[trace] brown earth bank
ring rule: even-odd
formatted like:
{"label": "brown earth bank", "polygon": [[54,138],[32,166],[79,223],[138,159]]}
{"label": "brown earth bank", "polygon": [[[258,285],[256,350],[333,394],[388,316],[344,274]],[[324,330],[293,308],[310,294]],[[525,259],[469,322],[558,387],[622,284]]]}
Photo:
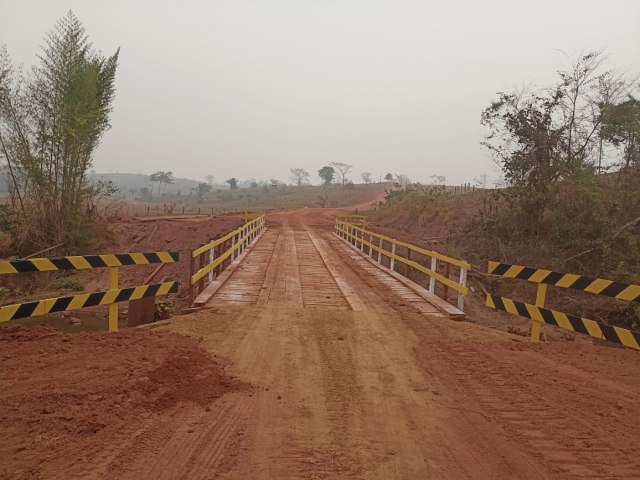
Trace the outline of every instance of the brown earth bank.
{"label": "brown earth bank", "polygon": [[124,447],[127,442],[140,443],[145,441],[138,435],[156,418],[175,415],[189,409],[209,410],[228,392],[238,392],[242,395],[250,394],[252,388],[227,372],[225,362],[215,359],[200,347],[196,339],[164,332],[154,332],[131,329],[119,334],[98,333],[60,334],[43,327],[30,329],[10,327],[0,330],[0,417],[1,423],[0,446],[0,478],[13,479],[75,478],[82,476],[109,478],[117,468],[117,463],[111,463],[109,443]]}

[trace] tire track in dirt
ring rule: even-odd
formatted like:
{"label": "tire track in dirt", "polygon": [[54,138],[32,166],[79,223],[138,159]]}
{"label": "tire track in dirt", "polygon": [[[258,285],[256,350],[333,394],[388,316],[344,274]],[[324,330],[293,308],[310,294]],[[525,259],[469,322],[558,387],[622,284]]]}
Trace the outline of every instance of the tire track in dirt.
{"label": "tire track in dirt", "polygon": [[[382,479],[397,478],[637,478],[640,472],[637,421],[640,416],[640,394],[636,370],[627,367],[621,375],[602,375],[619,360],[608,360],[608,367],[598,368],[599,354],[624,361],[626,353],[595,347],[569,365],[566,357],[514,337],[471,324],[429,316],[416,299],[359,256],[329,231],[307,226],[317,213],[296,211],[273,214],[283,228],[272,228],[271,256],[260,264],[265,278],[259,282],[258,305],[218,305],[193,315],[175,319],[160,328],[195,336],[239,377],[255,387],[248,393],[230,392],[208,408],[179,405],[170,414],[151,418],[148,427],[123,444],[107,470],[94,469],[95,476],[106,478],[193,478],[197,479],[344,478]],[[357,294],[361,309],[348,308],[344,290]],[[314,305],[324,291],[333,298],[326,304]]]}
{"label": "tire track in dirt", "polygon": [[[562,376],[558,377],[558,372],[534,375],[531,370],[527,372],[509,365],[487,352],[455,342],[436,344],[431,342],[427,348],[433,353],[430,357],[430,364],[441,370],[451,373],[459,393],[473,398],[482,412],[489,417],[497,418],[513,440],[519,443],[522,447],[540,455],[553,474],[566,478],[636,478],[640,476],[640,463],[637,456],[638,448],[631,445],[626,449],[612,445],[611,440],[619,440],[626,428],[613,418],[605,419],[604,410],[614,408],[607,396],[575,382],[574,378]],[[594,407],[601,410],[595,418],[584,414]],[[556,384],[560,382],[569,386],[566,390],[558,392]],[[535,378],[536,387],[532,388],[523,378]],[[608,423],[611,431],[604,431],[600,423]],[[577,397],[590,398],[585,402],[576,402]],[[555,390],[556,396],[549,395]]]}

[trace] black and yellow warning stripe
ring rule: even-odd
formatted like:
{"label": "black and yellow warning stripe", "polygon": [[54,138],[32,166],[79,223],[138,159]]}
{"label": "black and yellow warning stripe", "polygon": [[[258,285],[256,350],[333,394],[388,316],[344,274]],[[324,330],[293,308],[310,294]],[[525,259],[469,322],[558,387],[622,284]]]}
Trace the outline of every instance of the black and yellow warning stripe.
{"label": "black and yellow warning stripe", "polygon": [[557,327],[613,342],[633,349],[640,350],[640,333],[588,319],[552,310],[494,295],[488,294],[486,300],[487,307],[552,325]]}
{"label": "black and yellow warning stripe", "polygon": [[139,265],[179,262],[179,252],[165,252],[110,254],[75,256],[70,256],[55,258],[37,258],[21,260],[0,261],[0,274],[6,274],[63,270],[72,270],[89,269],[107,267],[119,267],[129,265]]}
{"label": "black and yellow warning stripe", "polygon": [[148,297],[164,296],[170,293],[178,293],[178,282],[170,281],[157,284],[146,285],[70,296],[45,299],[0,307],[0,322],[6,322],[12,320],[29,317],[33,317],[50,313],[75,310],[90,307],[109,305],[116,303]]}
{"label": "black and yellow warning stripe", "polygon": [[537,283],[542,283],[559,287],[568,288],[611,297],[628,301],[640,302],[640,285],[629,284],[600,278],[595,278],[573,274],[555,272],[550,270],[532,268],[519,265],[514,265],[490,261],[488,263],[488,273],[505,277],[520,279]]}

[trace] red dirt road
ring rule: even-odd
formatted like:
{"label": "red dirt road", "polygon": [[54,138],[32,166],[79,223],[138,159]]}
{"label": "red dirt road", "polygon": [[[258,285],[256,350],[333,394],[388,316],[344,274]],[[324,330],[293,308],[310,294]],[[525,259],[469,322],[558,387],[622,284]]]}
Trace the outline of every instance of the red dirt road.
{"label": "red dirt road", "polygon": [[[37,462],[40,478],[123,478],[185,479],[308,478],[450,479],[483,478],[640,478],[640,354],[630,350],[591,344],[589,339],[534,345],[522,338],[466,322],[456,322],[429,312],[429,307],[397,283],[381,280],[354,251],[330,232],[333,211],[308,209],[269,215],[270,228],[212,300],[208,309],[154,326],[153,331],[171,331],[194,337],[204,349],[217,356],[210,376],[191,375],[201,381],[173,388],[177,401],[126,428],[113,428],[111,416],[103,430],[111,435],[76,439],[52,455],[36,457],[10,449],[9,444],[35,448],[30,423],[8,424],[13,411],[4,412],[0,457],[12,459],[1,475],[16,479],[27,458]],[[23,399],[48,387],[41,374],[35,383],[17,362],[12,359],[2,372],[3,405],[12,405],[6,394]],[[61,389],[71,380],[82,393],[83,365],[54,363],[51,367],[69,374],[73,379],[54,378]],[[215,390],[222,379],[221,363],[226,365],[225,375],[235,376],[225,391]],[[114,362],[126,354],[111,349],[102,356],[105,362]],[[224,395],[205,400],[197,391],[209,388]],[[87,441],[102,452],[94,456],[83,452]],[[155,336],[151,331],[137,330],[119,335]],[[41,418],[35,409],[28,418]]]}

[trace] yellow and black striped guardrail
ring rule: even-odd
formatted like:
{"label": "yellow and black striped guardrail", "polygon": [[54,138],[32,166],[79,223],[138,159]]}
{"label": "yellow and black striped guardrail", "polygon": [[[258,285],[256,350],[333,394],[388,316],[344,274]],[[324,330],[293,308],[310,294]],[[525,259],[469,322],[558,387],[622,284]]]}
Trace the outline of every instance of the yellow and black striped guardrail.
{"label": "yellow and black striped guardrail", "polygon": [[640,285],[635,285],[599,278],[595,278],[573,274],[555,272],[550,270],[531,268],[519,265],[514,265],[490,261],[488,265],[488,273],[505,277],[518,279],[560,287],[573,289],[606,296],[628,301],[640,302]]}
{"label": "yellow and black striped guardrail", "polygon": [[7,274],[64,270],[74,270],[135,265],[157,264],[162,263],[171,263],[179,261],[179,252],[165,252],[110,254],[75,256],[70,256],[55,258],[39,258],[19,260],[0,261],[0,274]]}
{"label": "yellow and black striped guardrail", "polygon": [[112,305],[116,303],[150,297],[163,296],[172,293],[178,293],[178,282],[172,281],[161,283],[84,294],[46,299],[4,306],[0,307],[0,322],[6,322],[12,320],[43,315],[51,313],[75,310],[90,307]]}
{"label": "yellow and black striped guardrail", "polygon": [[105,305],[109,305],[109,332],[118,332],[118,303],[125,301],[138,300],[145,297],[156,297],[178,292],[178,282],[169,282],[125,288],[119,288],[119,270],[122,266],[173,263],[179,261],[179,252],[160,251],[159,252],[110,254],[71,256],[52,258],[38,258],[0,261],[0,275],[35,272],[45,272],[61,270],[78,270],[100,268],[109,268],[109,290],[100,292],[39,300],[4,306],[0,307],[0,322],[58,312]]}
{"label": "yellow and black striped guardrail", "polygon": [[536,322],[546,323],[560,328],[592,336],[635,349],[640,351],[640,333],[577,316],[568,314],[494,295],[488,294],[486,305],[491,308],[531,319]]}
{"label": "yellow and black striped guardrail", "polygon": [[627,301],[640,302],[640,285],[631,284],[609,280],[547,270],[490,261],[487,270],[490,274],[538,283],[535,304],[524,303],[508,298],[494,295],[489,293],[486,298],[486,306],[490,308],[532,319],[531,340],[535,342],[539,341],[541,324],[545,323],[568,330],[584,334],[635,349],[640,351],[640,333],[581,317],[545,308],[547,285],[577,290]]}

